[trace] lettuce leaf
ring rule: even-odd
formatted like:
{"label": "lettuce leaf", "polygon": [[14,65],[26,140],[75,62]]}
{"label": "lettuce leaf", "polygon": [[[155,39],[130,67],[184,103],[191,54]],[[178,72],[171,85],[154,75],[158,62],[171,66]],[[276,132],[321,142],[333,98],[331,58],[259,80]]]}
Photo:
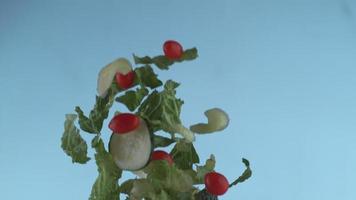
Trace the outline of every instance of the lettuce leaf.
{"label": "lettuce leaf", "polygon": [[138,113],[141,117],[145,119],[149,127],[151,132],[155,132],[161,130],[174,134],[176,132],[175,128],[177,124],[181,124],[180,117],[181,107],[184,103],[182,100],[175,97],[176,92],[175,89],[180,85],[172,80],[168,80],[164,86],[164,90],[160,92],[156,91],[156,90],[151,93],[145,100],[138,109]]}
{"label": "lettuce leaf", "polygon": [[153,89],[158,87],[162,85],[162,81],[157,78],[157,73],[156,75],[150,65],[146,65],[142,67],[140,67],[135,69],[136,78],[135,80],[135,84],[140,84],[141,86],[145,86],[150,88]]}
{"label": "lettuce leaf", "polygon": [[244,158],[243,157],[242,162],[245,164],[246,168],[242,175],[237,179],[233,182],[231,183],[229,187],[231,187],[239,183],[241,183],[245,181],[251,177],[252,176],[252,172],[250,168],[250,164],[248,160]]}
{"label": "lettuce leaf", "polygon": [[126,194],[128,195],[130,194],[133,187],[133,186],[135,179],[131,179],[127,180],[120,185],[120,193]]}
{"label": "lettuce leaf", "polygon": [[206,160],[205,165],[201,166],[198,165],[197,167],[197,171],[195,183],[199,184],[203,184],[204,182],[204,178],[206,174],[213,171],[215,167],[215,163],[216,163],[214,155],[211,155],[209,159]]}
{"label": "lettuce leaf", "polygon": [[209,193],[206,189],[204,189],[202,190],[195,195],[195,200],[218,200],[218,197]]}
{"label": "lettuce leaf", "polygon": [[161,147],[166,147],[170,145],[175,142],[175,140],[165,137],[157,135],[154,135],[153,133],[153,140],[154,148]]}
{"label": "lettuce leaf", "polygon": [[90,159],[87,155],[87,145],[84,139],[80,136],[79,131],[80,130],[75,127],[74,122],[78,116],[74,114],[68,114],[67,113],[66,118],[64,125],[64,131],[63,135],[61,139],[61,146],[65,153],[72,158],[72,162],[75,163],[85,164],[86,162],[90,160]]}
{"label": "lettuce leaf", "polygon": [[140,199],[145,198],[153,200],[157,199],[156,196],[156,188],[154,188],[154,187],[148,179],[137,179],[133,181],[132,188],[130,191],[130,199]]}
{"label": "lettuce leaf", "polygon": [[166,190],[170,190],[178,192],[187,192],[191,190],[193,185],[193,181],[190,176],[183,171],[184,170],[179,169],[174,165],[169,165],[167,161],[161,160],[155,160],[157,161],[152,161],[144,170],[147,174],[147,180],[153,185],[156,190],[162,189]]}
{"label": "lettuce leaf", "polygon": [[99,96],[96,96],[96,102],[88,117],[87,117],[78,105],[75,109],[79,117],[79,124],[81,129],[89,133],[98,134],[99,134],[102,128],[104,120],[108,117],[109,111],[112,105],[113,105],[114,99],[116,95],[119,91],[121,89],[117,88],[117,87],[115,83],[113,83],[111,87],[108,91],[108,93],[104,98]]}
{"label": "lettuce leaf", "polygon": [[176,143],[174,147],[170,153],[172,155],[173,159],[176,164],[177,167],[184,170],[188,169],[192,169],[193,164],[201,162],[199,161],[199,157],[192,143],[188,143],[183,141],[180,141]]}
{"label": "lettuce leaf", "polygon": [[161,190],[157,197],[155,198],[158,200],[168,200],[172,199],[171,196],[170,198],[167,192],[164,191],[166,190]]}
{"label": "lettuce leaf", "polygon": [[144,98],[148,93],[148,91],[146,88],[142,87],[137,89],[135,90],[137,91],[129,91],[125,92],[125,94],[121,96],[116,98],[116,102],[117,101],[124,104],[130,111],[134,111],[140,104]]}
{"label": "lettuce leaf", "polygon": [[95,157],[98,168],[99,175],[94,184],[92,188],[91,194],[89,200],[115,200],[119,199],[119,195],[120,189],[118,183],[118,181],[122,174],[122,170],[117,167],[113,160],[111,154],[106,151],[104,145],[103,141],[97,136],[92,140],[92,146],[96,151]]}
{"label": "lettuce leaf", "polygon": [[127,199],[141,199],[143,198],[155,200],[169,200],[168,194],[163,190],[161,190],[154,188],[151,182],[147,179],[130,179],[126,181],[120,186],[120,192],[131,196],[129,197],[132,197]]}
{"label": "lettuce leaf", "polygon": [[182,56],[181,58],[176,60],[172,60],[163,55],[157,56],[152,58],[148,56],[141,57],[134,55],[136,54],[133,55],[135,63],[138,64],[155,64],[159,69],[164,70],[168,70],[171,65],[177,62],[180,62],[193,60],[197,58],[198,56],[198,52],[196,48],[192,48],[184,51]]}

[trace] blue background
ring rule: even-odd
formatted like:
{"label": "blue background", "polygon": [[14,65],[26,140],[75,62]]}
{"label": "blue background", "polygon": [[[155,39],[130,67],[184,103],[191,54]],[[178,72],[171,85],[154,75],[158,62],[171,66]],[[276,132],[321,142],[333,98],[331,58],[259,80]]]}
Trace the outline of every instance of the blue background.
{"label": "blue background", "polygon": [[[356,200],[355,180],[356,176],[356,119],[356,95],[355,91],[356,77],[356,0],[270,0],[169,1],[165,0],[145,1],[36,1],[0,0],[0,198],[4,200],[34,199],[39,200],[76,200],[87,199],[92,185],[97,175],[95,163],[91,161],[88,165],[74,165],[60,148],[60,140],[63,130],[64,114],[73,112],[74,106],[79,105],[87,112],[93,107],[96,90],[96,78],[100,68],[118,57],[131,57],[132,52],[141,55],[162,55],[161,46],[166,39],[175,39],[187,48],[198,46],[200,57],[195,61],[174,65],[170,71],[156,71],[163,80],[171,78],[182,83],[177,94],[186,101],[181,115],[186,126],[205,120],[203,113],[207,108],[220,107],[227,111],[231,118],[231,125],[223,132],[197,138],[196,145],[203,161],[211,152],[217,156],[217,170],[224,173],[231,182],[244,170],[241,158],[246,156],[251,162],[254,173],[251,180],[232,189],[220,199],[262,200]],[[88,141],[91,136],[83,135]],[[116,109],[124,108],[116,105]]]}

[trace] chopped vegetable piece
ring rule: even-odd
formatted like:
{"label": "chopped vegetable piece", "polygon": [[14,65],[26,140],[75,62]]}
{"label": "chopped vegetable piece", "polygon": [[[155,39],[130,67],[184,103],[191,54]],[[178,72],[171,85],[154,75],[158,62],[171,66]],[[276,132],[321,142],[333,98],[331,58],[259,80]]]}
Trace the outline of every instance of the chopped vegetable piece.
{"label": "chopped vegetable piece", "polygon": [[133,114],[129,113],[121,113],[117,115],[110,121],[109,126],[109,127],[114,133],[121,134],[129,133],[131,131],[135,130],[139,125],[140,120],[139,117]]}
{"label": "chopped vegetable piece", "polygon": [[116,73],[115,79],[116,77],[116,82],[120,88],[125,89],[127,89],[133,86],[134,81],[135,77],[135,72],[133,71],[131,71],[126,74],[120,73],[121,72]]}
{"label": "chopped vegetable piece", "polygon": [[183,53],[183,49],[181,45],[177,41],[171,40],[169,40],[165,42],[163,46],[163,49],[165,56],[172,60],[181,58],[181,57]]}
{"label": "chopped vegetable piece", "polygon": [[99,71],[97,90],[99,96],[104,97],[105,97],[109,88],[110,88],[116,74],[120,73],[125,75],[131,71],[132,71],[132,67],[130,62],[127,59],[123,58],[119,58],[106,66]]}
{"label": "chopped vegetable piece", "polygon": [[222,195],[227,191],[229,187],[229,183],[225,176],[219,173],[215,172],[210,172],[205,175],[205,185],[207,190],[210,194],[215,195],[217,196]]}
{"label": "chopped vegetable piece", "polygon": [[172,156],[166,152],[161,150],[157,150],[153,152],[151,156],[151,160],[166,160],[171,166],[174,162]]}
{"label": "chopped vegetable piece", "polygon": [[205,112],[206,117],[208,118],[208,124],[200,123],[190,126],[190,130],[196,133],[210,133],[223,130],[228,126],[229,122],[229,118],[226,112],[221,109],[217,108],[213,108],[206,111]]}
{"label": "chopped vegetable piece", "polygon": [[134,171],[138,170],[144,167],[148,163],[152,149],[152,144],[149,132],[146,123],[140,118],[138,127],[132,131],[125,134],[112,134],[110,139],[109,146],[109,150],[112,155],[114,160],[116,164],[120,169]]}

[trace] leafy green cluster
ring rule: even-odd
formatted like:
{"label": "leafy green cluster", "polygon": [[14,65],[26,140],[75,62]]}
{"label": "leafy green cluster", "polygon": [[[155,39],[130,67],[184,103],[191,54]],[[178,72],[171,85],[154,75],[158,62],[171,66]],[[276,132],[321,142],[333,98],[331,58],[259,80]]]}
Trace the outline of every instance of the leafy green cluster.
{"label": "leafy green cluster", "polygon": [[[158,56],[151,58],[147,56],[143,57],[134,56],[135,63],[141,66],[134,69],[135,75],[134,85],[128,91],[119,87],[114,80],[105,97],[96,96],[96,101],[93,109],[86,115],[78,105],[75,109],[77,114],[68,114],[66,117],[61,146],[67,155],[71,157],[73,163],[86,164],[90,159],[87,154],[87,145],[75,125],[77,117],[80,129],[95,136],[92,140],[92,147],[95,151],[95,160],[98,167],[98,176],[92,188],[89,200],[119,200],[120,193],[126,194],[128,199],[167,200],[175,199],[179,200],[200,199],[216,198],[199,190],[196,186],[203,183],[205,174],[215,170],[215,159],[213,155],[205,161],[205,165],[199,165],[200,159],[193,144],[175,136],[177,125],[181,124],[180,115],[183,101],[176,97],[176,89],[179,85],[176,81],[169,80],[164,83],[158,79],[151,66],[153,64],[159,68],[165,70],[175,63],[194,59],[198,57],[197,48],[185,50],[180,60],[171,60],[164,56]],[[162,161],[150,162],[142,171],[148,175],[144,178],[131,179],[119,184],[122,172],[115,164],[111,155],[105,148],[104,143],[100,137],[104,122],[108,117],[110,109],[115,101],[124,104],[130,112],[134,112],[147,122],[154,147],[165,147],[174,144],[171,154],[174,161],[174,166]],[[244,173],[234,184],[246,180],[251,174],[248,161],[244,160],[247,168]],[[161,131],[169,133],[169,137],[160,136],[154,133]]]}

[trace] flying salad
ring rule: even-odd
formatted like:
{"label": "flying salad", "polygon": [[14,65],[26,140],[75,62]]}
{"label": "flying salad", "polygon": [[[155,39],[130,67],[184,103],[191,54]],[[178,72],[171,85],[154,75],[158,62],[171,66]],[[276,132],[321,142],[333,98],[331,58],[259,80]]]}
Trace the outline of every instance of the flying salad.
{"label": "flying salad", "polygon": [[[176,41],[170,40],[163,44],[163,55],[153,57],[133,55],[134,64],[138,67],[133,67],[129,59],[121,58],[115,60],[101,69],[98,76],[96,101],[94,107],[89,113],[85,113],[78,105],[75,109],[75,113],[66,115],[63,135],[61,139],[61,146],[65,153],[71,157],[73,163],[85,164],[92,159],[88,155],[88,145],[81,135],[80,130],[93,135],[91,146],[95,151],[94,157],[98,170],[98,176],[92,188],[89,200],[118,200],[123,193],[128,200],[213,200],[226,193],[231,187],[248,179],[252,173],[248,159],[241,159],[247,168],[239,178],[231,182],[221,173],[214,170],[216,163],[215,156],[211,155],[203,165],[193,144],[196,136],[225,130],[229,123],[228,113],[219,108],[211,108],[206,111],[207,122],[194,124],[189,126],[184,125],[180,118],[181,108],[184,102],[176,96],[176,90],[180,84],[172,80],[162,82],[152,68],[154,66],[161,70],[168,70],[173,64],[196,59],[198,55],[197,48],[185,49]],[[114,115],[110,116],[110,109],[114,103],[120,103],[126,106],[127,110],[116,111]],[[122,172],[132,172],[135,177],[127,180],[121,180]],[[101,137],[107,131],[111,132],[110,141],[106,145]],[[104,121],[109,118],[108,127],[103,127]],[[174,146],[170,152],[166,150],[170,145]],[[159,132],[166,133],[163,137]]]}

